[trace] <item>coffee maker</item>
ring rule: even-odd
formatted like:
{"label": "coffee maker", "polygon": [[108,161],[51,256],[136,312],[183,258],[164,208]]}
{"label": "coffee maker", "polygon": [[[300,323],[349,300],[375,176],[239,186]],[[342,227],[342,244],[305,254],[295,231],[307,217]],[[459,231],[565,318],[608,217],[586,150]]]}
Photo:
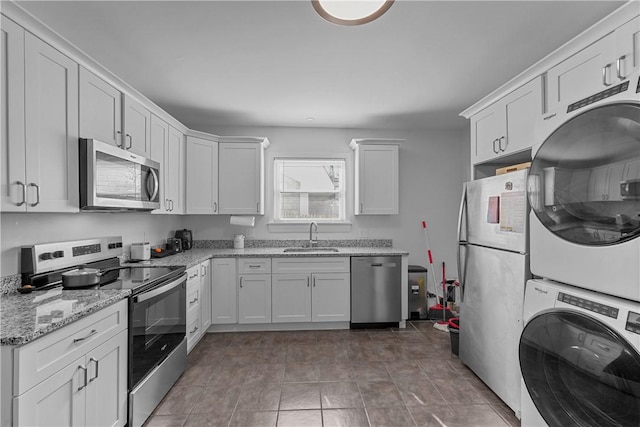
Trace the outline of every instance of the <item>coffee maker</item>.
{"label": "coffee maker", "polygon": [[175,233],[175,237],[181,240],[182,244],[182,250],[188,250],[192,249],[193,245],[192,232],[191,230],[184,229],[182,230],[177,230]]}

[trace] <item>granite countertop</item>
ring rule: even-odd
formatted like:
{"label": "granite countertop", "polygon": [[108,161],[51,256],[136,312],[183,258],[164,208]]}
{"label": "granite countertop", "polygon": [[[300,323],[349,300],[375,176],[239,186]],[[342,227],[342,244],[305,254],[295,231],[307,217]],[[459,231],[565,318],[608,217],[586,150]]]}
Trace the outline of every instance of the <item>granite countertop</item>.
{"label": "granite countertop", "polygon": [[[3,291],[0,300],[0,345],[22,345],[125,298],[130,295],[130,290],[67,290],[55,289],[47,291],[37,291],[27,294],[20,294],[14,290],[20,285],[20,275],[3,277]],[[301,241],[276,241],[277,246],[261,246],[265,244],[271,244],[275,241],[264,241],[252,242],[255,246],[242,249],[235,249],[228,247],[214,247],[221,242],[201,241],[199,247],[177,254],[150,260],[146,265],[163,266],[184,266],[188,268],[212,258],[247,257],[331,257],[408,255],[407,251],[391,248],[391,240],[369,241],[380,246],[360,246],[360,241],[327,241],[325,246],[336,247],[336,252],[284,252],[289,247],[301,247]],[[125,263],[122,265],[142,265],[139,263]]]}
{"label": "granite countertop", "polygon": [[60,328],[90,314],[126,298],[130,295],[130,290],[63,290],[59,288],[46,291],[35,291],[28,294],[22,294],[15,292],[4,295],[0,298],[0,345],[21,345]]}
{"label": "granite countertop", "polygon": [[188,268],[198,264],[210,258],[251,257],[337,257],[364,256],[379,256],[408,255],[407,251],[402,250],[389,247],[336,247],[337,252],[285,252],[285,247],[262,247],[258,248],[233,249],[231,248],[196,248],[162,258],[155,258],[146,263],[150,265],[167,266],[180,266],[184,265]]}

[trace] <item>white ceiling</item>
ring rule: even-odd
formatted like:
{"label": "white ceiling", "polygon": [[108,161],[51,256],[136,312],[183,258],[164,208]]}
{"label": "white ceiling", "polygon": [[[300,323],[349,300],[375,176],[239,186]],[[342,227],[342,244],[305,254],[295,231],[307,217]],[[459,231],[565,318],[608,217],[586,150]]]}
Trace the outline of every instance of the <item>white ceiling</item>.
{"label": "white ceiling", "polygon": [[19,4],[190,128],[206,130],[228,125],[337,127],[342,128],[463,128],[467,122],[457,114],[623,4],[618,1],[419,1],[399,0],[378,20],[360,27],[343,27],[328,23],[316,14],[309,0],[289,1],[27,1]]}

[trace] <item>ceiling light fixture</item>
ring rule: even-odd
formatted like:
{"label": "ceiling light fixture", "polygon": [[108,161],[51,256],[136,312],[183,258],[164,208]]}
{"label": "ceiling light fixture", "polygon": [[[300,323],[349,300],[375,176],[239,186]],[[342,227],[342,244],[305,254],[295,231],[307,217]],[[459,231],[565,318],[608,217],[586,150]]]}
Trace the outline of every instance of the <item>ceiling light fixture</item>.
{"label": "ceiling light fixture", "polygon": [[349,26],[361,25],[372,21],[378,18],[390,8],[395,0],[312,0],[312,4],[317,13],[326,20],[335,24]]}

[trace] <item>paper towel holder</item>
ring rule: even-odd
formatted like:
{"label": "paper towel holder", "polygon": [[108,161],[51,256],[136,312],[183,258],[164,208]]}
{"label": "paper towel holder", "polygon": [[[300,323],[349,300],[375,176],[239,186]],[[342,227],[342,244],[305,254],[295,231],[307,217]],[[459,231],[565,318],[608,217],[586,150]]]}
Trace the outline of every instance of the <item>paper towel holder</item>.
{"label": "paper towel holder", "polygon": [[230,224],[248,227],[254,227],[255,225],[255,216],[243,216],[231,215],[230,218]]}

